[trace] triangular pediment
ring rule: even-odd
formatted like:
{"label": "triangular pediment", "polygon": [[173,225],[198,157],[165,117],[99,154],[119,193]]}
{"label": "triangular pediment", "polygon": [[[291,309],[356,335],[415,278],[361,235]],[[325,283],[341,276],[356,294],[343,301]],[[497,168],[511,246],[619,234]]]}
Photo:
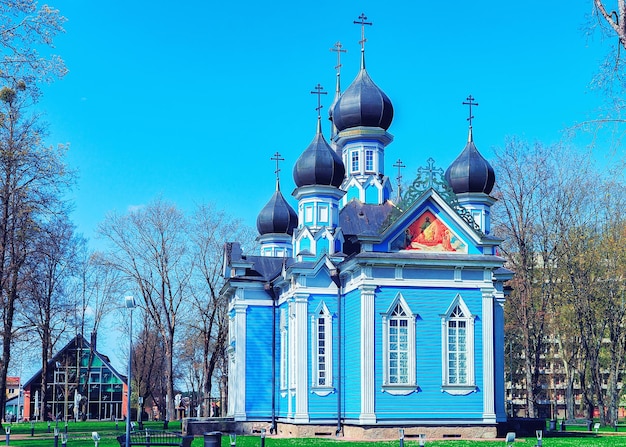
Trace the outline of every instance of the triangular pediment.
{"label": "triangular pediment", "polygon": [[469,254],[481,254],[482,235],[475,231],[474,227],[466,221],[432,188],[425,192],[389,226],[377,237],[371,237],[372,251],[394,252],[406,251]]}

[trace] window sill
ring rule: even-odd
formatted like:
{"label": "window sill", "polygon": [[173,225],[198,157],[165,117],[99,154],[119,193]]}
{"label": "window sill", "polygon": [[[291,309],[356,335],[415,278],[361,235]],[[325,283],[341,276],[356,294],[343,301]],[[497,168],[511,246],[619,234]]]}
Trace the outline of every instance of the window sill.
{"label": "window sill", "polygon": [[320,396],[324,397],[329,395],[335,392],[335,388],[331,386],[332,387],[315,387],[315,386],[311,388],[311,393]]}
{"label": "window sill", "polygon": [[474,385],[443,385],[440,391],[447,393],[451,395],[467,395],[474,392],[478,392],[478,388]]}
{"label": "window sill", "polygon": [[418,392],[418,388],[416,384],[411,385],[407,384],[408,385],[383,385],[382,390],[380,391],[393,395],[408,395],[414,392]]}

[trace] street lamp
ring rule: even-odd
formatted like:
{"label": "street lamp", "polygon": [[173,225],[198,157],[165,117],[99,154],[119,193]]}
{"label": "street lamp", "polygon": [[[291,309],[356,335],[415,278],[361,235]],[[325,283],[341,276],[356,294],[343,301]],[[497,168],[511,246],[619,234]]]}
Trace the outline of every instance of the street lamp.
{"label": "street lamp", "polygon": [[132,312],[136,305],[135,301],[133,296],[125,296],[125,306],[130,312],[129,344],[128,366],[127,377],[127,403],[126,426],[126,431],[125,446],[128,447],[130,446],[130,438],[131,416],[131,376],[132,354]]}

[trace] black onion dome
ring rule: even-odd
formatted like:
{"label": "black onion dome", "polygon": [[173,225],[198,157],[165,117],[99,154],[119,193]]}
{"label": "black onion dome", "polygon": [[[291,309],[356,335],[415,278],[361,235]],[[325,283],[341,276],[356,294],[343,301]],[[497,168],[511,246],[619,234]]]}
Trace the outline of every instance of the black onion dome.
{"label": "black onion dome", "polygon": [[345,170],[342,160],[332,148],[327,143],[321,132],[319,118],[318,121],[318,130],[313,140],[306,149],[300,156],[296,162],[293,169],[293,176],[295,184],[299,187],[311,185],[322,185],[333,186],[338,188],[344,180]]}
{"label": "black onion dome", "polygon": [[297,225],[297,215],[293,208],[286,201],[281,192],[277,189],[269,201],[260,212],[257,218],[257,229],[261,235],[273,233],[286,234],[292,235],[294,229]]}
{"label": "black onion dome", "polygon": [[495,181],[495,174],[493,169],[486,159],[481,155],[474,144],[470,131],[470,137],[463,151],[448,168],[445,173],[445,177],[448,183],[456,194],[465,193],[483,193],[488,194],[492,191]]}
{"label": "black onion dome", "polygon": [[364,68],[362,68],[357,77],[342,95],[339,100],[332,109],[332,120],[339,132],[348,128],[363,126],[372,127],[379,127],[386,130],[390,127],[393,117],[393,107],[391,101],[383,91],[376,86]]}

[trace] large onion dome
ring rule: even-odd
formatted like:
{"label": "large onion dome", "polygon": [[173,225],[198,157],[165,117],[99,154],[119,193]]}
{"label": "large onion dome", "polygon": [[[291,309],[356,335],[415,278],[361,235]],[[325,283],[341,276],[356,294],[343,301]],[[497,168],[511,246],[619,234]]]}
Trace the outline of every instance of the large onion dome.
{"label": "large onion dome", "polygon": [[390,127],[393,117],[393,107],[390,100],[387,96],[372,80],[363,66],[355,80],[351,84],[342,95],[332,109],[331,117],[336,128],[340,132],[346,129],[361,126],[382,128],[386,130]]}
{"label": "large onion dome", "polygon": [[296,162],[293,169],[293,176],[295,184],[299,187],[311,185],[320,185],[333,186],[338,188],[344,180],[345,172],[345,168],[341,159],[333,149],[329,146],[321,132],[321,120],[318,116],[318,130],[313,140],[301,155]]}
{"label": "large onion dome", "polygon": [[493,169],[486,159],[479,153],[473,141],[472,132],[470,128],[468,141],[464,149],[461,153],[448,168],[445,173],[445,177],[448,183],[456,194],[467,193],[481,193],[488,194],[492,191],[495,181],[495,174]]}
{"label": "large onion dome", "polygon": [[261,236],[262,235],[273,233],[292,235],[294,229],[297,225],[298,218],[296,213],[293,208],[289,205],[278,188],[269,201],[260,212],[257,218],[257,228]]}

